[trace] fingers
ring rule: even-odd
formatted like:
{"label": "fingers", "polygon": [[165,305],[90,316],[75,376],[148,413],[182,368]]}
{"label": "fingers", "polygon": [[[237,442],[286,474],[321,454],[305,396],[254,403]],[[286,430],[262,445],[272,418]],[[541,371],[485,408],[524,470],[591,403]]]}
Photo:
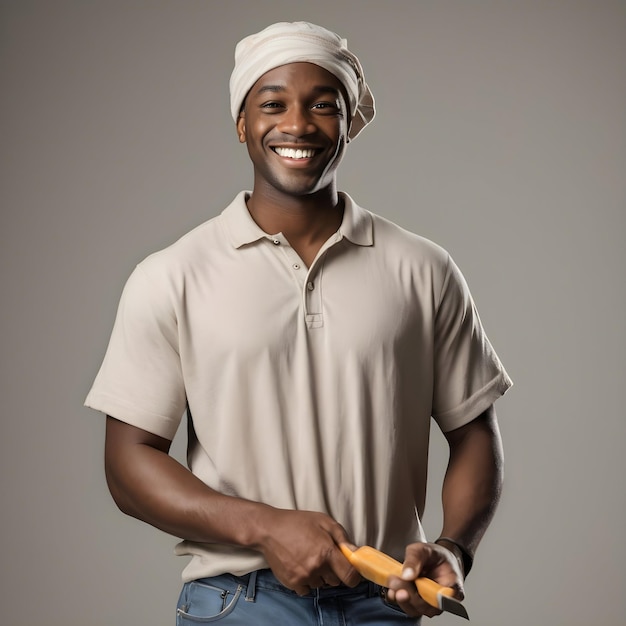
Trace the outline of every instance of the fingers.
{"label": "fingers", "polygon": [[311,576],[312,584],[309,585],[313,588],[328,586],[336,586],[343,584],[349,587],[354,587],[362,581],[362,577],[354,568],[341,552],[339,545],[345,542],[353,551],[357,547],[349,541],[344,528],[332,519],[330,524],[326,529],[333,541],[323,561],[313,571]]}
{"label": "fingers", "polygon": [[306,585],[298,585],[293,587],[293,591],[298,595],[302,597],[308,595],[312,588]]}
{"label": "fingers", "polygon": [[342,553],[338,547],[336,547],[331,556],[330,563],[332,570],[339,580],[339,582],[349,587],[354,587],[362,581],[362,577],[354,568]]}
{"label": "fingers", "polygon": [[354,587],[360,583],[362,579],[361,575],[356,571],[340,550],[339,546],[345,544],[353,551],[357,549],[356,545],[350,542],[344,528],[339,524],[335,523],[335,526],[331,529],[330,533],[336,545],[335,546],[330,558],[330,563],[332,570],[339,580],[339,582],[344,584],[349,587]]}
{"label": "fingers", "polygon": [[[331,556],[323,565],[316,569],[309,572],[305,579],[292,586],[293,590],[300,595],[308,595],[314,589],[321,588],[336,587],[342,584],[346,584],[350,586],[354,586],[360,581],[360,577],[357,572],[357,580],[354,584],[350,572],[341,570],[342,563],[338,559],[335,563],[335,557]],[[339,557],[345,561],[345,557],[339,552]],[[338,567],[339,575],[334,569]],[[353,567],[348,563],[350,570]]]}
{"label": "fingers", "polygon": [[390,578],[387,598],[398,605],[408,616],[415,617],[422,615],[431,617],[441,614],[442,610],[429,604],[419,595],[415,583],[416,578],[424,576],[436,580],[440,585],[453,588],[455,592],[455,597],[461,601],[464,597],[462,579],[457,559],[450,551],[436,544],[422,543],[415,543],[407,547],[403,565],[402,576]]}
{"label": "fingers", "polygon": [[456,598],[460,600],[464,599],[463,580],[458,561],[452,552],[437,544],[418,542],[407,546],[403,566],[402,579],[406,581],[413,581],[420,576],[425,576],[437,581],[440,585],[454,589]]}
{"label": "fingers", "polygon": [[395,603],[410,617],[418,617],[422,616],[433,617],[441,614],[441,610],[428,604],[418,593],[414,581],[405,581],[400,578],[395,577],[391,577],[389,581],[389,587],[386,595],[388,600]]}
{"label": "fingers", "polygon": [[270,568],[280,582],[300,595],[306,595],[314,588],[344,584],[351,587],[355,586],[362,580],[360,576],[341,552],[339,543],[348,542],[348,537],[342,526],[325,514],[305,511],[290,511],[271,509],[267,515],[272,517],[267,525],[270,529],[260,547]]}

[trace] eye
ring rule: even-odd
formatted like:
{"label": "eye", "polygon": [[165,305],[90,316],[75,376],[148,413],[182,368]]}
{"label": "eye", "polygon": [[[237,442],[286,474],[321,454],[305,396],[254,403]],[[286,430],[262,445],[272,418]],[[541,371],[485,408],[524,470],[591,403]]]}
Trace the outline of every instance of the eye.
{"label": "eye", "polygon": [[311,108],[317,112],[322,114],[333,115],[341,115],[342,113],[340,108],[336,102],[332,101],[320,101],[313,104]]}
{"label": "eye", "polygon": [[274,112],[283,108],[285,108],[283,104],[277,101],[270,101],[264,103],[260,105],[260,108],[268,112]]}
{"label": "eye", "polygon": [[337,108],[336,104],[332,102],[328,102],[324,101],[322,102],[314,103],[313,108],[323,109],[321,108]]}

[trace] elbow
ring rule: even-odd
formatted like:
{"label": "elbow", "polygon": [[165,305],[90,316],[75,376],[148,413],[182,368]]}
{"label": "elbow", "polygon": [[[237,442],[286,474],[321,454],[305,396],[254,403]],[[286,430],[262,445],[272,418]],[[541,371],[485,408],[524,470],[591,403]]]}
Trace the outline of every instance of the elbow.
{"label": "elbow", "polygon": [[105,475],[107,486],[114,502],[120,511],[125,514],[136,518],[136,515],[132,503],[132,499],[123,485],[123,481],[119,478],[119,471],[109,459],[105,459]]}

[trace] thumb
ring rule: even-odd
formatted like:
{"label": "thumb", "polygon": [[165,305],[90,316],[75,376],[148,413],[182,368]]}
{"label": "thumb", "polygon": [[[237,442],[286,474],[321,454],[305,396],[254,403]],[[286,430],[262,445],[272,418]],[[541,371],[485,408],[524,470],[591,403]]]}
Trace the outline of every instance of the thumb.
{"label": "thumb", "polygon": [[418,542],[407,546],[401,576],[404,581],[412,581],[419,577],[426,564],[431,556],[428,543]]}

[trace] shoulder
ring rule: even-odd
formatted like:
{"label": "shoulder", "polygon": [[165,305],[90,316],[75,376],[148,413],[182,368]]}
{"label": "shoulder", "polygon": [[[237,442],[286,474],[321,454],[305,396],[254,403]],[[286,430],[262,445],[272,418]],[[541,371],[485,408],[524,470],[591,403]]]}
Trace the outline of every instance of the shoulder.
{"label": "shoulder", "polygon": [[372,221],[374,249],[388,257],[396,258],[400,261],[409,262],[420,267],[429,267],[443,274],[447,273],[451,260],[450,255],[447,250],[435,242],[419,234],[412,232],[392,221],[376,213],[370,212]]}
{"label": "shoulder", "polygon": [[182,278],[189,274],[214,263],[229,253],[232,248],[232,244],[225,223],[225,216],[236,201],[219,214],[198,225],[168,246],[149,255],[138,264],[136,271],[143,273],[149,278],[161,281],[174,280]]}
{"label": "shoulder", "polygon": [[423,236],[408,230],[394,222],[382,216],[375,213],[371,213],[375,229],[380,235],[396,241],[400,245],[405,245],[411,248],[414,248],[434,257],[443,257],[447,256],[447,252],[443,247],[431,240]]}
{"label": "shoulder", "polygon": [[403,253],[430,260],[435,263],[447,264],[449,256],[448,252],[441,246],[425,237],[408,230],[387,218],[360,205],[347,193],[340,192],[345,201],[347,214],[343,216],[349,238],[366,245],[370,244],[379,253],[388,252],[397,249]]}

